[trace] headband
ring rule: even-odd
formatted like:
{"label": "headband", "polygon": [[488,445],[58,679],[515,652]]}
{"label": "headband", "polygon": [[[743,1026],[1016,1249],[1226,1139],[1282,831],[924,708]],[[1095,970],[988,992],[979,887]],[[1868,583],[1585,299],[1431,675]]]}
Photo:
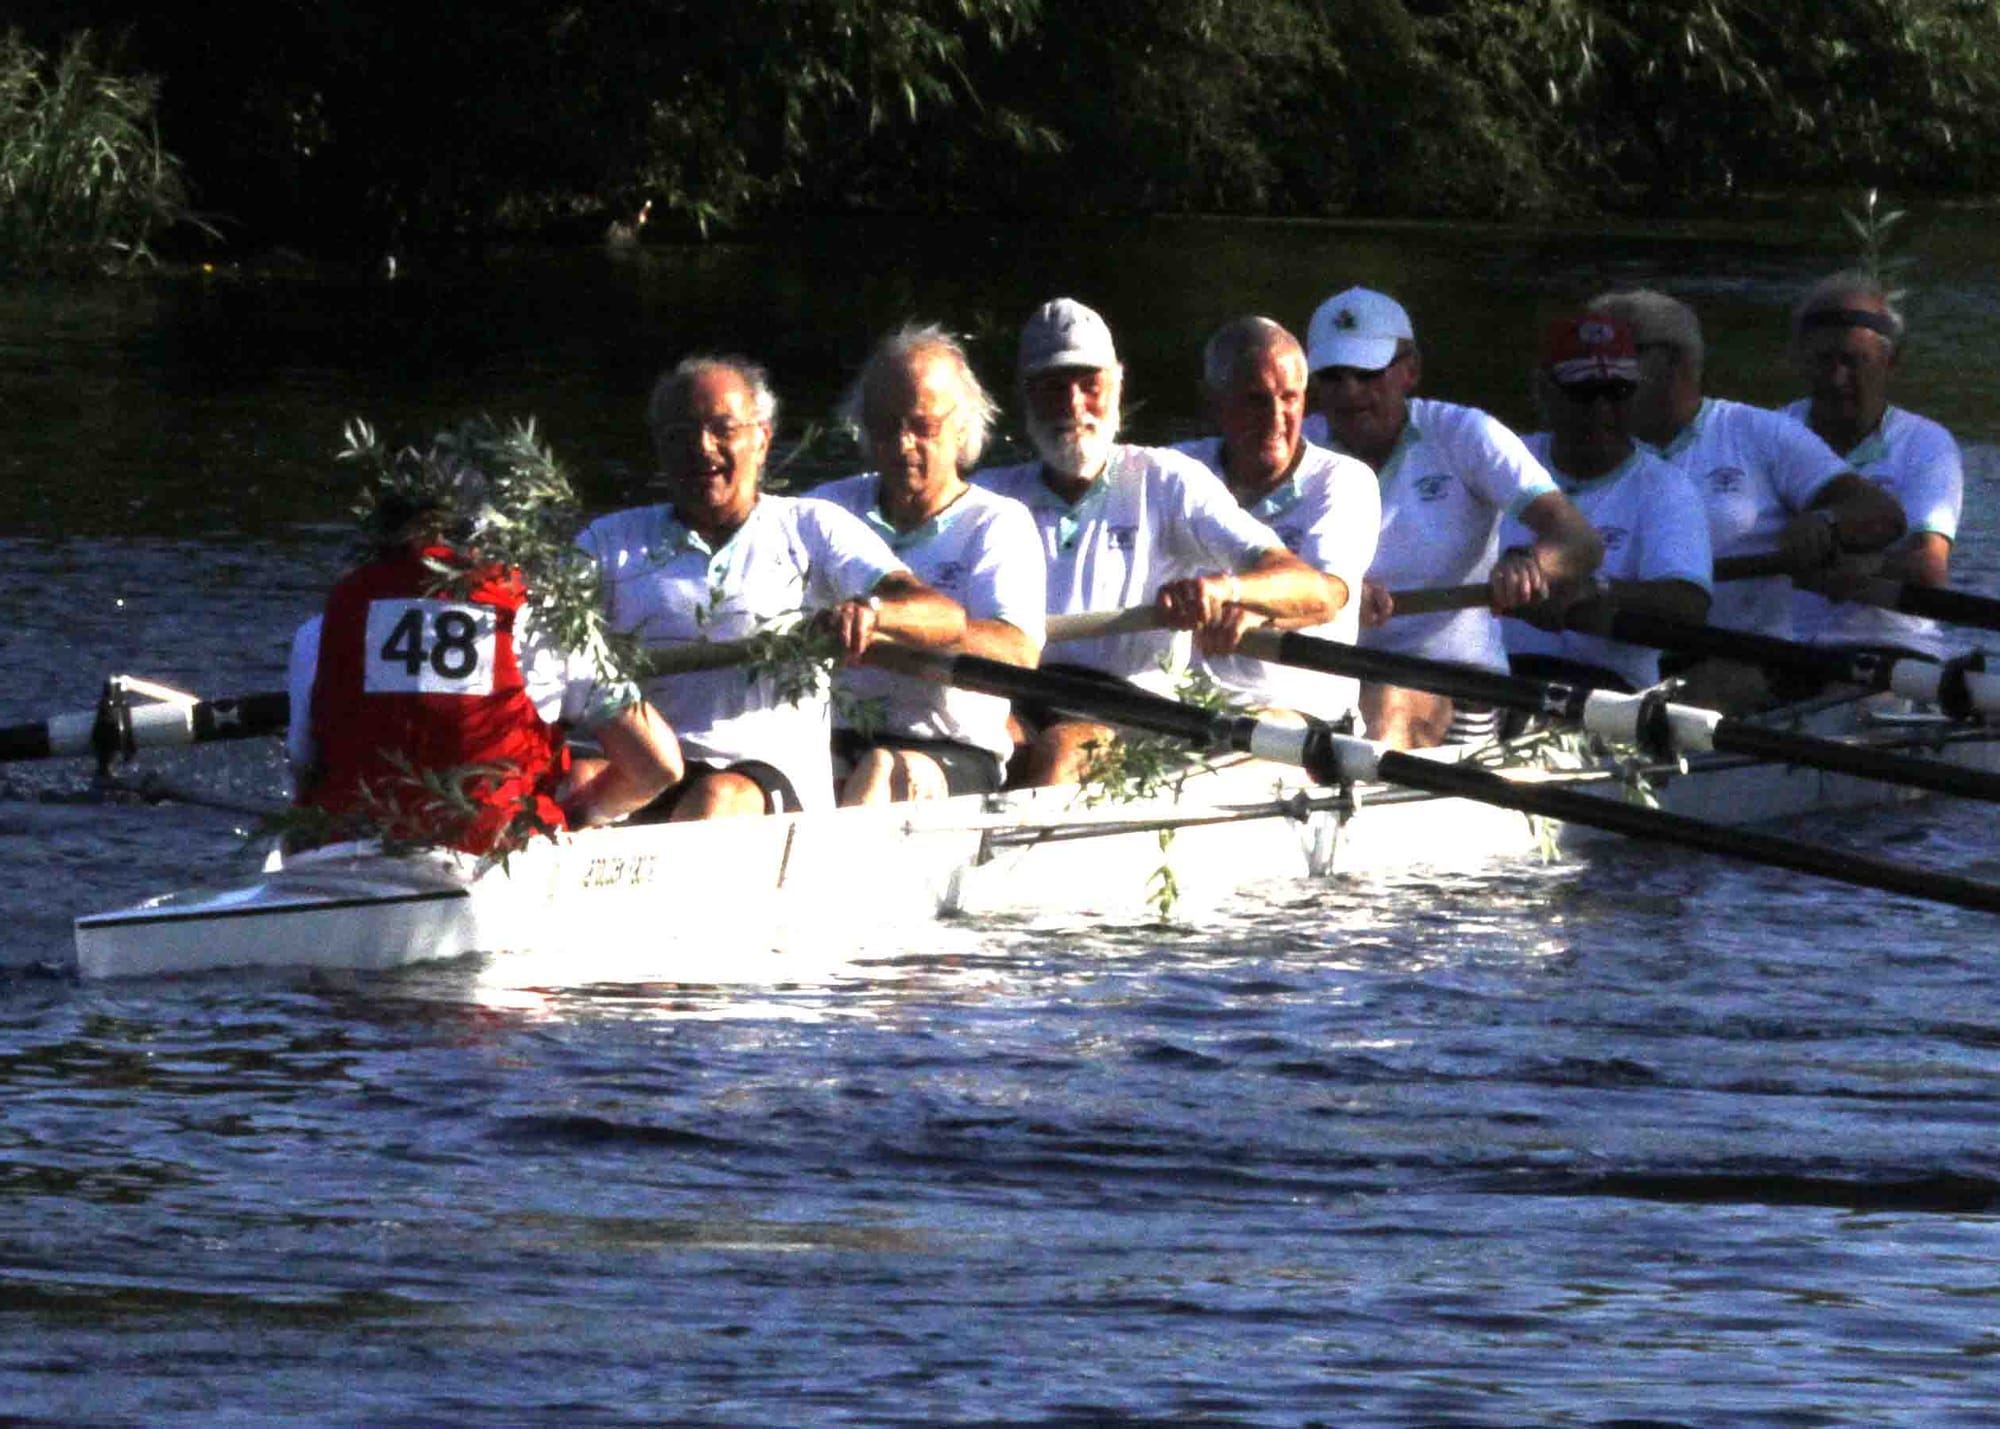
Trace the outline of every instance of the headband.
{"label": "headband", "polygon": [[1888,338],[1893,342],[1900,339],[1901,325],[1895,318],[1877,311],[1845,307],[1817,309],[1802,315],[1798,321],[1801,332],[1820,329],[1858,327],[1871,330]]}

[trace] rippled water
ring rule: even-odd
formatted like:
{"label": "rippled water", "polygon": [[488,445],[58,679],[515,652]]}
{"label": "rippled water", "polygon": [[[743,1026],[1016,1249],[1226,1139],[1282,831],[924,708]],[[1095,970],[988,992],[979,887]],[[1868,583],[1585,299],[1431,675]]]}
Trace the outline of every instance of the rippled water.
{"label": "rippled water", "polygon": [[[78,770],[19,765],[0,771],[0,911],[0,1267],[0,1416],[44,1422],[426,1422],[1478,1424],[1990,1424],[2000,1412],[2000,988],[1992,919],[1676,854],[1610,848],[1579,864],[1263,890],[1190,929],[954,923],[847,976],[793,986],[553,989],[496,1000],[461,966],[383,977],[225,977],[84,987],[64,973],[70,920],[240,861],[250,817],[226,808],[85,799]],[[369,394],[442,419],[466,394],[570,417],[591,478],[612,487],[631,395],[674,330],[661,297],[634,333],[601,323],[559,345],[561,301],[540,293],[527,320],[471,279],[369,309],[365,293],[147,290],[16,299],[0,355],[9,534],[0,544],[8,681],[0,724],[88,706],[105,673],[131,670],[220,695],[278,684],[286,637],[338,567],[337,497],[311,484],[328,422]],[[1941,802],[1809,829],[1811,835],[2000,881],[2000,835],[1984,809]],[[282,797],[277,751],[264,744],[149,757],[147,766],[193,795],[234,806]],[[1557,283],[1532,250],[1457,238],[1398,261],[1498,281],[1497,314],[1531,311]],[[1982,451],[1961,565],[1972,583],[2000,590],[1992,449]],[[1727,302],[1768,314],[1812,256],[1740,247],[1755,281]],[[903,314],[865,274],[845,320],[829,294],[797,301],[851,334]],[[669,276],[585,273],[563,289],[578,323],[604,288],[668,289]],[[1568,289],[1682,253],[1638,244],[1569,269]],[[1269,279],[1288,294],[1309,272],[1301,238]],[[921,267],[905,280],[912,305],[936,304],[942,281]],[[627,392],[590,427],[586,378]],[[1192,408],[1163,398],[1144,421],[1191,425]],[[358,336],[328,313],[359,303]]]}

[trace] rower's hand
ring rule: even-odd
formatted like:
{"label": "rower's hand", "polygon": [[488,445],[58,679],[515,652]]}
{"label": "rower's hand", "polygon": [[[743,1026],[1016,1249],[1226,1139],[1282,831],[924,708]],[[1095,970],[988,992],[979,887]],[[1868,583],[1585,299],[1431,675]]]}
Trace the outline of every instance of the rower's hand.
{"label": "rower's hand", "polygon": [[1608,586],[1593,578],[1561,578],[1548,583],[1548,593],[1541,598],[1510,610],[1511,617],[1550,632],[1559,632],[1573,627],[1571,623],[1576,614],[1601,602],[1608,593]]}
{"label": "rower's hand", "polygon": [[829,626],[840,642],[844,663],[849,666],[860,665],[863,655],[874,638],[879,624],[878,606],[867,599],[852,599],[842,602],[827,613]]}
{"label": "rower's hand", "polygon": [[1225,605],[1216,618],[1197,626],[1193,633],[1193,647],[1202,654],[1217,656],[1236,653],[1245,632],[1269,624],[1269,616],[1232,602]]}
{"label": "rower's hand", "polygon": [[1517,547],[1504,552],[1492,569],[1489,580],[1491,609],[1496,613],[1507,612],[1548,598],[1552,592],[1551,584],[1531,549]]}
{"label": "rower's hand", "polygon": [[1395,608],[1392,594],[1388,587],[1365,578],[1362,583],[1358,614],[1360,626],[1365,629],[1380,626],[1392,616]]}
{"label": "rower's hand", "polygon": [[1174,580],[1161,585],[1156,594],[1155,606],[1163,623],[1172,629],[1197,630],[1217,620],[1225,608],[1232,603],[1238,587],[1237,579],[1232,576],[1205,575]]}
{"label": "rower's hand", "polygon": [[1779,536],[1778,549],[1795,573],[1821,572],[1833,565],[1840,555],[1839,538],[1830,511],[1825,508],[1814,508],[1798,514],[1784,527]]}
{"label": "rower's hand", "polygon": [[1795,584],[1801,588],[1814,591],[1833,601],[1851,600],[1862,594],[1879,575],[1883,565],[1882,553],[1842,554],[1824,568],[1795,577]]}

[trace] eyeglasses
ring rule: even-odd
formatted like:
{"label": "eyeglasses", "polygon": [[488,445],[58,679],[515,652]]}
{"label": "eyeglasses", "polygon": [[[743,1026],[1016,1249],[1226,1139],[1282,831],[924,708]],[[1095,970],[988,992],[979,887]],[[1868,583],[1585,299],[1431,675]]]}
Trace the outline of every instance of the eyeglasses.
{"label": "eyeglasses", "polygon": [[1637,384],[1630,381],[1612,379],[1587,381],[1559,386],[1559,390],[1571,402],[1580,406],[1602,401],[1617,403],[1629,400],[1637,391]]}
{"label": "eyeglasses", "polygon": [[698,441],[704,435],[713,438],[719,445],[728,446],[749,431],[764,424],[754,421],[741,421],[726,417],[718,416],[700,422],[684,421],[665,423],[656,428],[656,437],[661,443],[680,444]]}
{"label": "eyeglasses", "polygon": [[866,424],[868,436],[874,441],[886,443],[899,443],[905,435],[921,443],[934,442],[942,436],[956,414],[958,407],[954,406],[934,415],[913,414],[897,422],[870,419]]}

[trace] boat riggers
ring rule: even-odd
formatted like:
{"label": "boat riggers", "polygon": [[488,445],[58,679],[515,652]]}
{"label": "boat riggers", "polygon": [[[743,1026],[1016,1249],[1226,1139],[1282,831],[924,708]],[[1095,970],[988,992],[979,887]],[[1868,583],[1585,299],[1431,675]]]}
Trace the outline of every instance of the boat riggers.
{"label": "boat riggers", "polygon": [[[1660,760],[1713,751],[1751,755],[1863,778],[1964,797],[2000,801],[2000,775],[1874,747],[1776,729],[1694,706],[1672,703],[1657,691],[1632,694],[1530,678],[1388,652],[1368,650],[1299,633],[1257,629],[1243,635],[1241,653],[1275,663],[1426,691],[1469,702],[1496,706],[1575,725],[1612,742],[1636,745]],[[1753,636],[1742,636],[1788,660],[1812,660],[1811,673],[1939,704],[1951,717],[1964,719],[1974,707],[2000,709],[2000,679],[1975,672],[1962,661],[1946,667],[1913,656],[1910,660],[1826,650]],[[1618,612],[1602,632],[1643,644],[1657,643],[1627,630],[1697,639],[1711,635],[1737,641],[1734,632]],[[1086,638],[1154,616],[1150,606],[1051,619],[1052,639]]]}
{"label": "boat riggers", "polygon": [[[132,677],[116,676],[107,681],[95,711],[61,715],[43,721],[0,728],[0,761],[91,755],[105,768],[115,758],[129,758],[142,748],[157,748],[278,735],[286,731],[290,700],[285,692],[271,692],[226,699],[201,700],[180,691]],[[134,695],[145,697],[150,703],[134,703]]]}
{"label": "boat riggers", "polygon": [[[1492,770],[1395,751],[1365,739],[1338,734],[1320,720],[1301,727],[1251,716],[1205,710],[1149,693],[965,655],[946,655],[880,644],[870,649],[869,662],[909,675],[993,695],[1038,701],[1107,724],[1183,740],[1205,749],[1232,749],[1294,764],[1325,785],[1378,781],[1448,797],[1457,797],[1655,841],[1987,912],[2000,912],[2000,886],[1747,830],[1723,827],[1541,781],[1516,781]],[[1313,641],[1344,652],[1348,647]]]}
{"label": "boat riggers", "polygon": [[1500,706],[1571,724],[1613,742],[1636,745],[1658,759],[1711,751],[1751,755],[1863,778],[1965,797],[2000,801],[2000,775],[1888,750],[1779,729],[1702,708],[1672,702],[1658,691],[1623,693],[1577,684],[1534,679],[1386,652],[1368,651],[1296,633],[1257,630],[1245,634],[1242,653],[1277,663],[1424,690],[1454,698]]}
{"label": "boat riggers", "polygon": [[1859,650],[1815,646],[1708,625],[1695,625],[1644,612],[1620,610],[1609,603],[1575,609],[1566,619],[1566,628],[1645,646],[1733,660],[1871,690],[1892,692],[1916,701],[1934,704],[1952,719],[1967,721],[2000,713],[2000,677],[1986,673],[1983,651],[1942,662],[1916,654],[1900,655],[1890,650]]}

